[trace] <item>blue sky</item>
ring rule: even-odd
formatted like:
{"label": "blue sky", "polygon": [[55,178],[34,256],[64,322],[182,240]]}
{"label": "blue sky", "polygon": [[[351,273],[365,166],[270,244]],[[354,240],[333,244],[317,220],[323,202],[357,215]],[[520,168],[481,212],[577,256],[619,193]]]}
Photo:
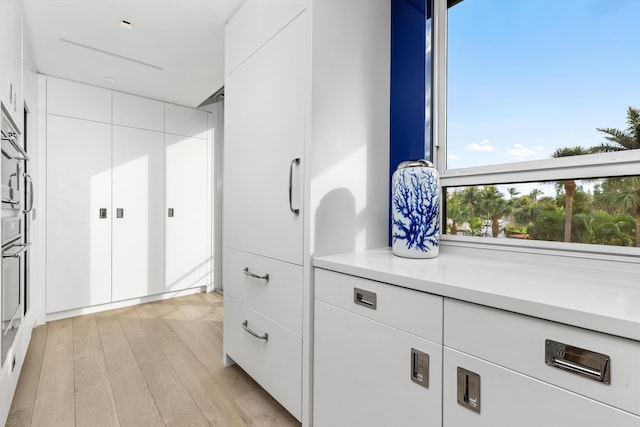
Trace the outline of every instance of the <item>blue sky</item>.
{"label": "blue sky", "polygon": [[640,0],[465,0],[449,10],[448,83],[448,167],[453,168],[549,158],[556,148],[579,145],[586,147],[596,145],[605,140],[595,127],[613,127],[626,130],[626,111],[629,106],[640,107],[640,63],[638,26],[640,22]]}

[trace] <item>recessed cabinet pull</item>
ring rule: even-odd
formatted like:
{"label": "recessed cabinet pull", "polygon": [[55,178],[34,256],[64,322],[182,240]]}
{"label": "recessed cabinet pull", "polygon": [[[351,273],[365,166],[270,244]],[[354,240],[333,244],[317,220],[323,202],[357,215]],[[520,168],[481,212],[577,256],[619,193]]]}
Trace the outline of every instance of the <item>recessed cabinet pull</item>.
{"label": "recessed cabinet pull", "polygon": [[294,165],[299,165],[300,163],[300,158],[296,158],[291,161],[290,165],[289,174],[289,205],[291,212],[295,214],[296,215],[298,215],[300,211],[299,209],[293,207],[292,201],[293,185],[293,171]]}
{"label": "recessed cabinet pull", "polygon": [[376,310],[377,308],[377,297],[376,293],[362,289],[354,287],[354,303],[371,309]]}
{"label": "recessed cabinet pull", "polygon": [[256,338],[261,340],[268,341],[268,333],[266,332],[262,335],[260,335],[255,332],[248,327],[248,320],[245,320],[242,324],[243,329],[251,335]]}
{"label": "recessed cabinet pull", "polygon": [[425,353],[414,348],[411,348],[411,380],[415,383],[426,388],[429,388],[429,355]]}
{"label": "recessed cabinet pull", "polygon": [[269,279],[269,273],[267,273],[263,275],[259,275],[254,273],[249,270],[249,267],[245,267],[243,270],[244,274],[250,277],[267,281],[268,283]]}
{"label": "recessed cabinet pull", "polygon": [[107,217],[107,209],[105,208],[100,208],[99,211],[99,218],[102,219],[106,219]]}
{"label": "recessed cabinet pull", "polygon": [[480,413],[481,405],[480,397],[481,391],[481,378],[478,374],[458,366],[457,371],[457,403],[474,412]]}
{"label": "recessed cabinet pull", "polygon": [[123,218],[124,216],[124,209],[122,208],[117,208],[116,211],[116,218]]}
{"label": "recessed cabinet pull", "polygon": [[550,366],[565,370],[606,384],[610,384],[610,358],[609,356],[547,339],[545,342],[545,363]]}

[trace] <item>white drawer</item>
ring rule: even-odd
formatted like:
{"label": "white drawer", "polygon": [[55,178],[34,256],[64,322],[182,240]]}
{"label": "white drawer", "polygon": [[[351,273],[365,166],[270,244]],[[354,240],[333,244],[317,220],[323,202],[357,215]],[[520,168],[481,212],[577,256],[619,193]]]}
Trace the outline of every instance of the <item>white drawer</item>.
{"label": "white drawer", "polygon": [[[441,297],[396,286],[316,268],[314,286],[316,299],[366,317],[437,343],[442,343],[442,322],[443,298]],[[355,302],[356,293],[362,294],[364,302],[359,304]],[[366,304],[375,297],[375,308]]]}
{"label": "white drawer", "polygon": [[[354,426],[380,427],[395,426],[432,426],[441,425],[442,355],[442,346],[356,314],[316,300],[314,315],[314,394],[313,423],[315,427]],[[428,370],[421,371],[423,382],[416,383],[413,377],[415,350],[428,355]]]}
{"label": "white drawer", "polygon": [[[267,319],[226,294],[224,300],[225,319],[223,328],[224,336],[224,352],[238,364],[281,404],[299,420],[301,419],[301,406],[302,342],[301,337]],[[258,335],[268,334],[267,339],[261,339],[253,336],[243,328],[243,324]]]}
{"label": "white drawer", "polygon": [[[635,341],[504,311],[449,299],[445,299],[444,310],[444,345],[492,362],[627,411],[640,415],[640,342]],[[546,339],[609,356],[610,385],[602,382],[546,364],[545,359]]]}
{"label": "white drawer", "polygon": [[[225,252],[224,284],[225,294],[233,297],[249,307],[292,331],[298,335],[302,335],[302,306],[303,268],[300,266],[227,248]],[[262,278],[258,278],[251,276],[251,273]]]}
{"label": "white drawer", "polygon": [[[444,354],[443,383],[443,425],[455,427],[465,426],[486,427],[640,427],[640,417],[510,370],[445,347]],[[479,414],[458,403],[458,366],[480,376],[479,393]],[[476,393],[470,394],[474,398],[478,397]],[[466,383],[461,380],[461,387]]]}

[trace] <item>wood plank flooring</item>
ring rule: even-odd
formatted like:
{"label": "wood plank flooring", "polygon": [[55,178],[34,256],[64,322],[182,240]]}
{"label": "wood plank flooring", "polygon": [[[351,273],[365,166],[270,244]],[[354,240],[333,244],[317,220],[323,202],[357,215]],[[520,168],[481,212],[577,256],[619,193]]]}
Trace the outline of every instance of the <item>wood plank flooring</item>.
{"label": "wood plank flooring", "polygon": [[224,368],[222,364],[222,297],[214,293],[203,293],[51,322],[34,330],[6,426],[85,426],[96,427],[119,426],[123,427],[188,426],[301,426],[298,422],[238,366]]}

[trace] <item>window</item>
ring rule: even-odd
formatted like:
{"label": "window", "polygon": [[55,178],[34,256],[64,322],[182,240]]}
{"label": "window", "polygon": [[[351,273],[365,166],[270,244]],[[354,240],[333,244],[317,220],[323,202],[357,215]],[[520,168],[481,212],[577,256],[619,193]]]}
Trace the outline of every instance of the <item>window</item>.
{"label": "window", "polygon": [[[432,117],[434,162],[440,172],[446,198],[442,227],[445,241],[479,241],[510,245],[523,245],[612,252],[637,256],[640,242],[640,85],[636,84],[640,63],[636,54],[635,24],[640,18],[640,1],[629,0],[464,0],[448,7],[446,0],[433,0],[433,113]],[[541,244],[532,241],[550,241],[559,243]]]}

